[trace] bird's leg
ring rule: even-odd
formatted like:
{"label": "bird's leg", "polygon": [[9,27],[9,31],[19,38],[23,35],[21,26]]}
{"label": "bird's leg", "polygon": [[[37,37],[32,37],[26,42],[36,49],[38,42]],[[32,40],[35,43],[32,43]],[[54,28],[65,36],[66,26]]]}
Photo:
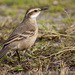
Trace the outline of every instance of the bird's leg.
{"label": "bird's leg", "polygon": [[26,54],[26,52],[29,50],[25,50],[24,55],[26,57],[27,57]]}
{"label": "bird's leg", "polygon": [[19,63],[20,61],[20,56],[18,50],[16,50],[16,53],[18,57]]}
{"label": "bird's leg", "polygon": [[28,60],[26,54],[27,50],[28,52],[27,48],[24,52],[24,54],[23,54],[26,58],[23,59],[22,62],[27,62]]}

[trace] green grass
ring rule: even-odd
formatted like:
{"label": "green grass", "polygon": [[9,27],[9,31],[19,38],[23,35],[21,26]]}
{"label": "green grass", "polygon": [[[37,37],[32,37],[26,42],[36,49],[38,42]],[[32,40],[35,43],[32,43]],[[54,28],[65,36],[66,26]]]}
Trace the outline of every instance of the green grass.
{"label": "green grass", "polygon": [[74,19],[70,17],[65,17],[67,18],[62,18],[61,21],[69,24],[72,24],[73,21],[75,21]]}
{"label": "green grass", "polygon": [[[51,8],[49,9],[50,11],[55,11],[55,12],[62,11],[62,8],[68,7],[69,6],[69,7],[72,7],[73,6],[74,7],[74,3],[73,3],[74,1],[68,0],[68,1],[63,1],[63,2],[58,0],[58,4],[56,5],[53,4],[54,1],[53,0],[44,0],[42,1],[42,0],[21,0],[21,1],[15,0],[13,1],[13,0],[0,0],[0,4],[4,4],[7,5],[9,7],[16,9],[18,8],[28,9],[29,7],[35,7],[36,6],[36,7],[47,7],[47,6]],[[72,3],[72,4],[71,3]],[[71,4],[71,5],[70,4]],[[40,6],[39,6],[40,5]]]}

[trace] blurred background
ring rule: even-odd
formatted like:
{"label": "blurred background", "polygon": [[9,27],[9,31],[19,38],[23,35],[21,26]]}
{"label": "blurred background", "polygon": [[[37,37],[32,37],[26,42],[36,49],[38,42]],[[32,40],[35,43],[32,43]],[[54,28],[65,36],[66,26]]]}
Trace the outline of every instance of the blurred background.
{"label": "blurred background", "polygon": [[[0,61],[0,68],[1,66],[0,72],[5,75],[6,74],[10,74],[24,75],[26,72],[26,75],[32,74],[36,75],[56,75],[54,74],[61,75],[73,75],[75,74],[74,70],[75,72],[75,0],[0,0],[0,43],[7,39],[10,34],[19,23],[21,23],[24,17],[25,13],[29,8],[34,7],[38,7],[42,8],[45,7],[49,7],[49,9],[47,11],[43,12],[38,16],[37,21],[39,28],[39,34],[37,39],[34,45],[30,48],[29,48],[27,53],[26,53],[28,61],[20,64],[18,64],[17,59],[17,57],[13,50],[7,53],[8,56],[4,56]],[[23,53],[24,52],[20,51],[21,57],[22,59],[27,58],[22,55]],[[7,70],[8,68],[8,72]]]}

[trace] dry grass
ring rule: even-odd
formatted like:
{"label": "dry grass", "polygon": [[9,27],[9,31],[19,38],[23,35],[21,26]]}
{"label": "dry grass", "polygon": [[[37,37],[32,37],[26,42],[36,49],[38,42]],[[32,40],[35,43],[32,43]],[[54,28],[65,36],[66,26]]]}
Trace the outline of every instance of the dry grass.
{"label": "dry grass", "polygon": [[[66,11],[65,8],[63,9],[62,5],[66,6],[67,3],[64,5],[64,1],[62,4],[60,0],[61,5],[60,3],[59,5],[59,1],[57,4],[51,4],[54,5],[50,10],[45,13],[44,12],[45,16],[41,14],[42,16],[37,19],[38,20],[39,28],[39,34],[37,39],[34,45],[30,48],[28,50],[26,53],[26,56],[24,56],[24,52],[20,51],[19,52],[21,57],[21,61],[19,64],[18,59],[16,53],[13,51],[8,52],[0,61],[0,75],[75,75],[75,26],[74,24],[75,20],[72,18],[75,16],[70,16],[71,14],[69,16],[69,11]],[[0,43],[7,39],[10,32],[14,31],[13,30],[20,21],[21,23],[22,18],[17,18],[10,16],[9,16],[5,19],[0,21]],[[43,5],[45,5],[48,3],[46,2],[47,3]],[[64,20],[62,20],[63,17]],[[14,5],[9,5],[12,6]],[[25,14],[21,15],[22,16]],[[59,22],[60,20],[60,24]],[[62,15],[63,14],[65,15]],[[61,15],[61,18],[60,17]]]}

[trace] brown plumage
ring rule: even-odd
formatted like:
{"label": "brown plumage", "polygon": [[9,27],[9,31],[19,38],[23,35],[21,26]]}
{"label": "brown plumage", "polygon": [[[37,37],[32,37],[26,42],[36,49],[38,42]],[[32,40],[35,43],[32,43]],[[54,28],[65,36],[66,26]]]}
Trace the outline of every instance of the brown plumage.
{"label": "brown plumage", "polygon": [[42,8],[44,9],[38,8],[33,8],[29,9],[26,13],[23,21],[21,21],[23,22],[19,24],[11,34],[5,42],[0,45],[3,45],[3,47],[0,51],[0,58],[2,58],[2,56],[6,54],[9,50],[22,50],[27,49],[33,45],[37,37],[38,33],[38,27],[36,22],[36,18],[40,13],[42,10],[46,10],[48,8]]}

